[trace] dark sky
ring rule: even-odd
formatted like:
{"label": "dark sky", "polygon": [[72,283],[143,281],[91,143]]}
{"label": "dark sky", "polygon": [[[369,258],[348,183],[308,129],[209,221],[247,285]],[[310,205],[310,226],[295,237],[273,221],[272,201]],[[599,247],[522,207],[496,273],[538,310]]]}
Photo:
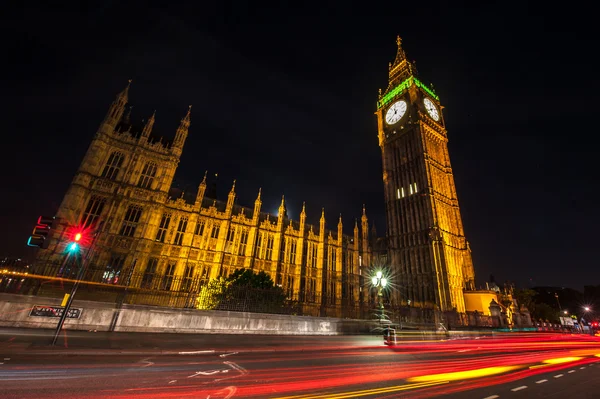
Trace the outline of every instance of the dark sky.
{"label": "dark sky", "polygon": [[26,240],[38,215],[54,213],[111,101],[131,77],[132,119],[147,119],[156,108],[155,132],[171,138],[189,104],[193,104],[192,124],[176,179],[185,190],[195,190],[205,171],[219,172],[218,191],[223,198],[236,178],[240,204],[252,206],[259,187],[263,188],[264,210],[275,212],[282,194],[286,196],[290,216],[297,219],[302,201],[306,201],[309,222],[316,223],[324,206],[329,228],[334,228],[341,212],[348,234],[364,203],[380,234],[385,232],[380,156],[374,115],[378,88],[386,88],[388,64],[396,55],[396,35],[401,35],[408,58],[417,62],[420,79],[434,84],[445,110],[451,157],[466,234],[471,243],[478,283],[483,284],[492,272],[498,281],[513,280],[523,286],[531,279],[535,285],[561,285],[579,289],[585,284],[600,284],[600,270],[597,259],[598,194],[596,134],[599,80],[595,53],[599,47],[596,17],[574,3],[551,9],[548,2],[369,2],[353,7],[353,2],[287,2],[273,3],[214,1],[123,2],[105,1],[91,7],[31,2],[3,13],[3,139],[1,165],[0,255],[28,255]]}

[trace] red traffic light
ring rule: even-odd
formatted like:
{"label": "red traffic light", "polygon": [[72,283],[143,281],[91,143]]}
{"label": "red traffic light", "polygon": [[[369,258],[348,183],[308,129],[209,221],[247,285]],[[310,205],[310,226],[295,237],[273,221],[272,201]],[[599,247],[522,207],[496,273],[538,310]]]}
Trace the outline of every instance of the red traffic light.
{"label": "red traffic light", "polygon": [[74,241],[77,242],[79,242],[80,241],[82,237],[82,233],[76,233],[74,237]]}

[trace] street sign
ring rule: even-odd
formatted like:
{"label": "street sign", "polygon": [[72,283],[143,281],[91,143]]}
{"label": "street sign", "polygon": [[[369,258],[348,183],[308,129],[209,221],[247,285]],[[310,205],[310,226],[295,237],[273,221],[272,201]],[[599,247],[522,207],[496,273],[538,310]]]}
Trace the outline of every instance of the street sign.
{"label": "street sign", "polygon": [[[61,317],[64,311],[64,307],[56,306],[34,305],[31,310],[29,316],[44,317]],[[76,319],[80,317],[82,309],[76,308],[70,308],[66,316],[68,318],[74,318]]]}

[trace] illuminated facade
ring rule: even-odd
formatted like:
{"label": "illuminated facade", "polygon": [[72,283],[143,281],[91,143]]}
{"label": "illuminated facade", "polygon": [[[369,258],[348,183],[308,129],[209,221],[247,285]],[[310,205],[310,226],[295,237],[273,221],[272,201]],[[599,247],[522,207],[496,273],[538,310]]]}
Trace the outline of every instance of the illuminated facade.
{"label": "illuminated facade", "polygon": [[463,291],[474,288],[474,272],[469,245],[465,238],[447,144],[448,140],[439,97],[418,79],[414,65],[407,60],[399,36],[397,40],[398,48],[396,58],[389,66],[389,78],[387,90],[380,92],[377,105],[378,139],[382,154],[384,191],[386,210],[389,264],[394,274],[394,281],[398,288],[393,293],[397,302],[418,306],[438,308],[443,311],[454,310],[462,313],[466,312]]}
{"label": "illuminated facade", "polygon": [[[364,208],[360,222],[355,222],[353,236],[343,236],[341,214],[334,231],[327,230],[324,209],[318,227],[307,224],[304,206],[298,221],[288,219],[283,196],[277,216],[261,212],[261,193],[259,189],[253,208],[245,208],[236,204],[235,180],[225,202],[208,197],[206,173],[199,186],[195,199],[173,198],[169,195],[191,122],[191,108],[182,120],[171,143],[153,137],[154,114],[143,126],[137,127],[131,123],[127,109],[129,85],[114,101],[99,128],[57,212],[59,226],[52,234],[49,248],[38,253],[38,264],[55,265],[63,260],[70,229],[99,230],[90,264],[91,273],[86,279],[106,284],[128,284],[144,288],[178,291],[192,289],[185,281],[207,281],[229,274],[238,268],[264,270],[292,298],[320,310],[320,315],[343,316],[342,307],[351,308],[360,304],[359,282],[362,265],[369,265],[371,253],[368,237],[368,222]],[[128,280],[127,276],[135,273],[142,278]]]}

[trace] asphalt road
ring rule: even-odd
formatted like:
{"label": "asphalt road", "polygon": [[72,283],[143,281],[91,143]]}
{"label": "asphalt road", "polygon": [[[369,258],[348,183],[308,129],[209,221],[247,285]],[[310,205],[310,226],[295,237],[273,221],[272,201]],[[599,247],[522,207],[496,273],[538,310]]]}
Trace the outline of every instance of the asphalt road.
{"label": "asphalt road", "polygon": [[316,337],[92,333],[70,331],[57,348],[46,347],[52,332],[37,330],[6,330],[0,330],[0,397],[7,398],[279,398],[421,398],[437,397],[452,398],[600,398],[600,339],[587,336],[537,334],[517,335],[506,334],[493,338],[427,341],[409,335],[395,347],[384,346],[379,337]]}

